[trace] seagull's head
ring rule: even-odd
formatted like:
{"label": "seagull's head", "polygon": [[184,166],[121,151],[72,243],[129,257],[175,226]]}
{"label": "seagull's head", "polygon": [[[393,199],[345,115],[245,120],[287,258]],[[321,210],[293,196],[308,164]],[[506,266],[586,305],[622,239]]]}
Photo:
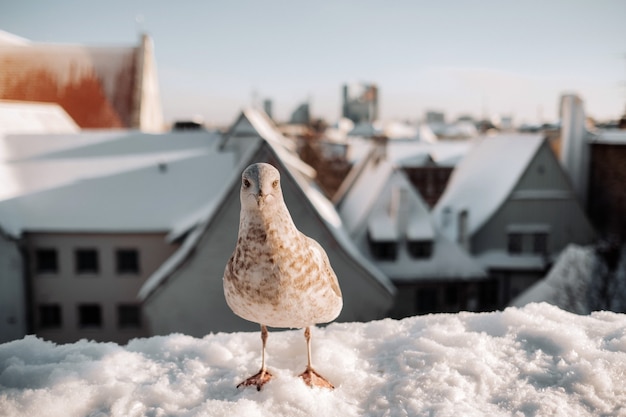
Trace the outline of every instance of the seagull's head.
{"label": "seagull's head", "polygon": [[282,192],[280,184],[280,174],[278,170],[270,164],[264,163],[256,163],[247,167],[242,174],[241,192],[240,194],[242,207],[246,208],[271,206],[282,200]]}

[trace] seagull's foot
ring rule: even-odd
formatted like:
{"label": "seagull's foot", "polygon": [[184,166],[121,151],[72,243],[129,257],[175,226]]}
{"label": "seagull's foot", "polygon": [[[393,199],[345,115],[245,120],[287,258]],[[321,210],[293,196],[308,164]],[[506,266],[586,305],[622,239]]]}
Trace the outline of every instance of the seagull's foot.
{"label": "seagull's foot", "polygon": [[237,385],[237,388],[251,386],[256,386],[258,392],[260,391],[264,384],[270,381],[273,375],[266,370],[262,369],[256,374],[250,377],[244,381]]}
{"label": "seagull's foot", "polygon": [[331,389],[334,389],[334,386],[330,382],[311,367],[307,367],[307,368],[303,373],[299,375],[309,387],[319,387]]}

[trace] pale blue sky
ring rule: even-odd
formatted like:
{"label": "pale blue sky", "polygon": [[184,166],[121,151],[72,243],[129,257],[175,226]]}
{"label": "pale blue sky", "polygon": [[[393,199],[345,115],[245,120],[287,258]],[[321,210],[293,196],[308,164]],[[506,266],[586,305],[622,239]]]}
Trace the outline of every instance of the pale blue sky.
{"label": "pale blue sky", "polygon": [[285,119],[298,104],[310,97],[314,114],[334,121],[339,116],[341,85],[347,81],[369,81],[379,84],[382,119],[419,119],[427,109],[443,110],[450,119],[462,113],[514,114],[516,123],[555,119],[561,92],[577,92],[584,99],[587,113],[599,119],[620,117],[626,107],[626,0],[456,1],[271,1],[233,0],[229,1],[67,0],[52,1],[0,0],[0,29],[35,41],[94,44],[136,44],[142,30],[150,34],[154,40],[165,120],[201,115],[210,123],[230,123],[241,107],[251,104],[254,90],[259,99],[272,98],[277,119]]}

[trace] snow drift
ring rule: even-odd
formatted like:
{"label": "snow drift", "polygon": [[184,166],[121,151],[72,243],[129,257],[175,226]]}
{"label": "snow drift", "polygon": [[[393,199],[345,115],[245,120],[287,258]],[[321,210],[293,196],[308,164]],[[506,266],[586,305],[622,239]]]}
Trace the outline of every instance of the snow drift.
{"label": "snow drift", "polygon": [[236,390],[236,384],[257,371],[260,364],[260,333],[213,334],[200,339],[178,334],[133,340],[126,346],[84,341],[60,346],[31,336],[0,345],[0,416],[221,416],[225,415],[272,416],[340,415],[345,416],[469,416],[550,415],[554,416],[625,415],[626,393],[626,315],[599,311],[587,316],[574,315],[547,304],[531,304],[523,308],[510,308],[502,312],[478,314],[468,313],[414,317],[398,321],[389,319],[367,323],[338,323],[313,330],[313,360],[318,370],[337,386],[334,391],[308,388],[297,376],[306,366],[306,350],[302,331],[269,332],[267,364],[276,377],[259,392],[254,389]]}

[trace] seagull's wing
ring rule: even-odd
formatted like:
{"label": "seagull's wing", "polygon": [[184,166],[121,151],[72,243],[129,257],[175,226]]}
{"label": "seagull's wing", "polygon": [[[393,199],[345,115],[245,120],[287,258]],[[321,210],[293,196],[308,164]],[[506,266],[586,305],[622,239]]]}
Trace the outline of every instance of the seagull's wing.
{"label": "seagull's wing", "polygon": [[315,240],[305,235],[303,235],[306,239],[308,243],[311,250],[322,265],[323,276],[327,280],[333,291],[337,296],[341,298],[342,296],[337,277],[334,271],[331,266],[329,259],[325,251],[321,245]]}

